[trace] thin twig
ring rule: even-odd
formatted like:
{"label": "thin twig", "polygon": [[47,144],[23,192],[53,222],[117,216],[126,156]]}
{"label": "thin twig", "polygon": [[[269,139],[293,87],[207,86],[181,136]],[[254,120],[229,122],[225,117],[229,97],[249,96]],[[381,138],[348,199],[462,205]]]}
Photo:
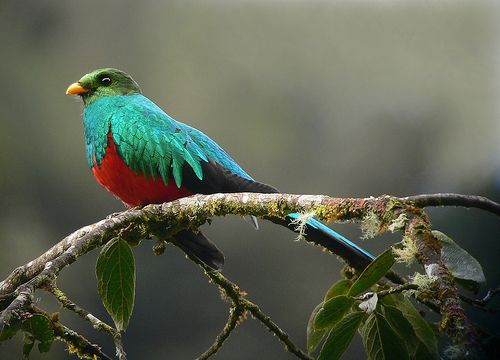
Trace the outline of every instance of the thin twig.
{"label": "thin twig", "polygon": [[477,299],[473,301],[476,303],[482,305],[486,305],[494,296],[499,295],[500,295],[500,287],[496,287],[498,288],[491,289],[487,292],[486,296],[482,299]]}
{"label": "thin twig", "polygon": [[115,345],[117,357],[121,360],[126,360],[126,356],[121,339],[121,333],[114,328],[99,319],[93,315],[70,300],[63,291],[58,288],[54,281],[45,287],[49,292],[53,294],[63,307],[75,313],[85,320],[91,323],[94,328],[100,331],[103,331],[107,333],[113,338]]}
{"label": "thin twig", "polygon": [[209,349],[206,350],[203,354],[198,357],[198,360],[205,360],[214,355],[221,349],[225,341],[230,335],[237,325],[240,319],[244,315],[245,311],[244,307],[239,304],[237,304],[230,307],[230,314],[226,323],[223,329]]}
{"label": "thin twig", "polygon": [[481,304],[480,300],[472,299],[468,297],[461,295],[460,294],[460,299],[471,306],[482,311],[492,314],[495,314],[500,313],[500,309],[496,308],[490,308],[486,306]]}
{"label": "thin twig", "polygon": [[364,294],[357,297],[355,298],[358,300],[363,301],[367,300],[373,296],[375,293],[380,298],[389,295],[409,290],[418,290],[419,286],[415,284],[411,283],[407,283],[407,284],[400,285],[395,287],[393,287],[379,291],[373,292],[368,292]]}
{"label": "thin twig", "polygon": [[435,194],[426,194],[410,196],[401,198],[404,202],[412,202],[416,206],[421,208],[437,206],[452,206],[472,208],[476,208],[484,210],[500,216],[500,204],[482,196],[467,195],[452,193],[439,193]]}
{"label": "thin twig", "polygon": [[[93,344],[84,337],[76,332],[70,329],[58,321],[52,321],[52,325],[55,337],[68,345],[68,350],[73,353],[76,353],[80,358],[93,359],[112,360],[112,358],[105,354],[97,344]],[[31,306],[31,312],[43,315],[48,318],[51,318],[50,314],[35,306]]]}
{"label": "thin twig", "polygon": [[462,295],[460,295],[461,300],[476,308],[486,312],[495,314],[496,313],[500,313],[500,308],[490,308],[486,306],[490,300],[492,300],[496,295],[500,295],[500,287],[498,287],[494,289],[490,289],[487,293],[484,298],[480,299],[472,299],[466,296]]}
{"label": "thin twig", "polygon": [[54,323],[54,335],[62,341],[70,346],[73,352],[77,353],[81,357],[86,357],[90,359],[112,360],[112,358],[103,352],[97,344],[93,344],[84,337],[77,333],[73,330],[59,323]]}
{"label": "thin twig", "polygon": [[257,305],[246,300],[245,299],[246,307],[251,313],[255,318],[259,319],[262,324],[271,332],[277,336],[285,345],[286,350],[292,353],[301,359],[308,360],[312,360],[312,358],[297,347],[290,339],[288,334],[283,331],[274,323],[270,317],[263,313]]}

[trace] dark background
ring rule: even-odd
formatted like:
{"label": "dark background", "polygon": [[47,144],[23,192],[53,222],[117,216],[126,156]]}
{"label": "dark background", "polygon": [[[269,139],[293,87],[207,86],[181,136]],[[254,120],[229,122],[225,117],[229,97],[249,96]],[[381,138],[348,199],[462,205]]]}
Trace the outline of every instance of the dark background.
{"label": "dark background", "polygon": [[[122,209],[122,205],[96,183],[85,163],[80,102],[63,94],[68,85],[95,68],[113,66],[129,72],[141,85],[144,93],[174,117],[204,131],[228,151],[255,178],[274,185],[286,192],[361,197],[384,194],[403,195],[437,192],[456,192],[484,195],[500,201],[499,92],[499,6],[492,1],[272,1],[0,1],[0,172],[0,278],[4,278],[14,267],[28,262],[72,231]],[[299,344],[305,347],[305,328],[310,313],[331,283],[339,278],[340,261],[303,242],[294,242],[294,234],[263,221],[258,233],[236,216],[217,219],[205,231],[225,251],[227,262],[224,273],[238,284]],[[228,309],[214,286],[176,249],[169,247],[163,257],[154,257],[149,241],[135,248],[137,259],[137,294],[135,311],[124,339],[129,359],[193,359],[207,349],[225,323]],[[449,234],[481,262],[491,286],[499,285],[500,224],[497,217],[476,210],[436,209],[430,212],[436,228]],[[241,324],[215,359],[293,359],[283,346],[257,322],[251,319]],[[58,284],[72,299],[103,319],[108,319],[96,293],[94,270],[96,250],[63,271]],[[112,343],[74,315],[63,311],[61,319],[95,341],[104,342],[106,351],[113,355]],[[20,359],[21,335],[14,341],[0,346],[0,359]],[[40,356],[34,351],[33,359],[68,359],[62,344],[56,343],[51,353]],[[376,254],[391,243],[386,235],[362,243]],[[490,329],[498,328],[498,317],[473,313],[474,319]],[[356,240],[360,234],[356,225],[335,226]],[[38,292],[42,306],[58,311],[57,303]],[[359,358],[363,352],[357,341],[346,358]]]}

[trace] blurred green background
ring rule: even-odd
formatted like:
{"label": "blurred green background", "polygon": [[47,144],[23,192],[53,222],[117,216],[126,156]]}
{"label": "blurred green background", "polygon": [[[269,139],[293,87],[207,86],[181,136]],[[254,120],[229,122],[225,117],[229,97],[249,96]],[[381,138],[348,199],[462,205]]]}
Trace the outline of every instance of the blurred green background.
{"label": "blurred green background", "polygon": [[[123,1],[0,1],[0,120],[0,279],[17,266],[29,261],[71,232],[124,207],[95,182],[85,162],[80,101],[64,95],[67,86],[95,68],[111,66],[128,71],[141,85],[144,93],[177,119],[201,129],[225,148],[251,175],[286,192],[361,197],[384,194],[403,195],[436,192],[456,192],[484,195],[500,201],[499,34],[500,7],[493,1]],[[310,313],[331,283],[339,278],[340,261],[316,248],[294,240],[293,233],[264,222],[258,233],[236,216],[217,219],[205,232],[226,252],[225,274],[240,285],[299,345],[305,346],[305,328]],[[155,257],[147,240],[137,247],[137,295],[135,312],[123,340],[130,359],[193,359],[207,349],[225,323],[228,308],[213,285],[176,249],[169,247],[163,257]],[[500,223],[493,215],[473,210],[437,209],[430,211],[435,227],[449,234],[481,261],[491,286],[499,285]],[[280,343],[259,324],[249,319],[238,328],[215,359],[292,359]],[[101,317],[108,320],[96,292],[94,271],[95,251],[63,271],[58,283],[74,301]],[[97,342],[104,338],[75,316],[63,311],[62,320]],[[21,336],[0,348],[0,359],[20,359]],[[377,254],[397,237],[380,236],[362,244]],[[473,319],[491,330],[498,330],[498,320],[490,315],[473,313]],[[68,359],[63,346],[57,343],[51,353],[33,359]],[[357,226],[344,224],[336,227],[355,239],[360,236]],[[361,358],[363,353],[359,340],[348,352],[347,359]],[[42,293],[37,294],[45,307],[58,311],[57,304]],[[105,338],[105,351],[114,354],[111,342]]]}

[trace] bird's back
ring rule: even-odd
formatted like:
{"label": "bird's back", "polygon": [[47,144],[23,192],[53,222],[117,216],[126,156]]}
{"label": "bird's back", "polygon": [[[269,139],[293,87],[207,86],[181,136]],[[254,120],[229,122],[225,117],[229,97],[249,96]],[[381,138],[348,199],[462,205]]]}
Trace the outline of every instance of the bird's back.
{"label": "bird's back", "polygon": [[[134,206],[169,201],[196,193],[251,191],[247,186],[254,183],[252,179],[217,143],[200,131],[172,118],[150,100],[140,94],[129,96],[111,96],[98,99],[87,106],[84,112],[84,129],[86,142],[87,160],[99,182],[129,206]],[[269,189],[259,188],[260,191],[275,192],[275,188]]]}

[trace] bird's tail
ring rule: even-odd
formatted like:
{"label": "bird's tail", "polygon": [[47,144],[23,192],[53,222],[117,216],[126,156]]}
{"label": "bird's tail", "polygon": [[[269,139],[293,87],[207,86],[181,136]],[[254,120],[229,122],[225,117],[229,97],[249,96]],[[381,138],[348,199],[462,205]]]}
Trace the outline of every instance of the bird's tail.
{"label": "bird's tail", "polygon": [[303,232],[304,236],[309,240],[324,247],[342,258],[351,266],[360,272],[376,258],[371,254],[343,236],[325,225],[319,221],[313,218],[308,219],[305,224],[305,228],[301,230],[297,228],[297,220],[301,216],[296,213],[291,213],[284,219],[280,219],[272,218],[271,221],[287,227],[296,232]]}
{"label": "bird's tail", "polygon": [[[305,228],[299,229],[300,214],[296,213],[291,213],[285,219],[273,218],[268,219],[273,222],[287,227],[293,231],[303,234],[306,239],[324,247],[342,258],[351,266],[360,272],[371,263],[375,257],[370,253],[319,221],[313,218],[308,219],[305,223]],[[182,230],[174,236],[174,243],[184,251],[189,254],[197,258],[214,270],[221,270],[224,264],[224,256],[214,243],[207,238],[200,232],[196,233],[190,230]]]}
{"label": "bird's tail", "polygon": [[207,238],[200,232],[196,233],[190,230],[183,230],[174,235],[174,244],[182,249],[184,252],[193,256],[200,260],[212,269],[218,271],[222,269],[224,264],[224,256],[223,254],[214,243]]}

